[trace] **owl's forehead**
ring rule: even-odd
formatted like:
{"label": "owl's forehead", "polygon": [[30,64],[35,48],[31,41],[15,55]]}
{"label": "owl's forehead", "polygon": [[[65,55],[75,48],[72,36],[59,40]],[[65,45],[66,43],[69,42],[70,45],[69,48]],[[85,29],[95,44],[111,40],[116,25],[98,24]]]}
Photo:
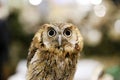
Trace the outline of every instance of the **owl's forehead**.
{"label": "owl's forehead", "polygon": [[63,23],[56,23],[52,25],[56,26],[54,27],[61,29],[65,27],[66,25]]}
{"label": "owl's forehead", "polygon": [[57,23],[53,24],[54,28],[56,28],[58,30],[64,30],[66,28],[72,28],[73,25],[69,23]]}

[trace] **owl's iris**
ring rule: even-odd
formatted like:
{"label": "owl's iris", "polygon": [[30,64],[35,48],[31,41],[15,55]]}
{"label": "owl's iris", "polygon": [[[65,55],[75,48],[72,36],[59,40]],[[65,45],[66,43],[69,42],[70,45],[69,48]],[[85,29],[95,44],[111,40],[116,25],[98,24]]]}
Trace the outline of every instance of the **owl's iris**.
{"label": "owl's iris", "polygon": [[66,37],[70,37],[72,35],[72,31],[69,29],[65,29],[63,33]]}
{"label": "owl's iris", "polygon": [[52,37],[56,35],[56,31],[52,28],[48,30],[48,34],[51,38]]}

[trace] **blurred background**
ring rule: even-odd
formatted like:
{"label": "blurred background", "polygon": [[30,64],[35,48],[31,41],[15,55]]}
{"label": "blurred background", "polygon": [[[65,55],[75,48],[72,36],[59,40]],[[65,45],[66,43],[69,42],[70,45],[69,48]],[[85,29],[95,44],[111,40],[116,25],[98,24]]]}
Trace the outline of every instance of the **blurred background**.
{"label": "blurred background", "polygon": [[67,22],[75,24],[80,30],[84,38],[84,48],[81,54],[80,60],[81,59],[88,59],[93,60],[99,62],[104,66],[104,72],[110,74],[114,79],[115,80],[120,80],[120,0],[0,0],[0,73],[0,80],[12,80],[14,79],[10,79],[10,76],[14,75],[19,71],[23,71],[24,74],[25,72],[25,66],[29,46],[33,36],[35,32],[39,29],[40,25],[43,25],[44,23],[63,22]]}

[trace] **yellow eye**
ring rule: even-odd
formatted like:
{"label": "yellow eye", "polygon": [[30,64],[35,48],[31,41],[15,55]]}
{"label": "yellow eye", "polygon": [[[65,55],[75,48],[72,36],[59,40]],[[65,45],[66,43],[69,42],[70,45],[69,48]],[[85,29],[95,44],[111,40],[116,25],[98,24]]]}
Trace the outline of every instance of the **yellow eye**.
{"label": "yellow eye", "polygon": [[70,37],[72,35],[72,31],[69,29],[65,29],[63,33],[65,35],[63,36]]}
{"label": "yellow eye", "polygon": [[48,31],[48,36],[52,37],[56,35],[56,31],[52,28],[51,27]]}

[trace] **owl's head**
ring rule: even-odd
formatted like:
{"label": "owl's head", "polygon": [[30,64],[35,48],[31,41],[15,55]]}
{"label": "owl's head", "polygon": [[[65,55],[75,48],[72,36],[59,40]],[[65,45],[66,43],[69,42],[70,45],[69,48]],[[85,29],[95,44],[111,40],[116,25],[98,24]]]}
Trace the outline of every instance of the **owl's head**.
{"label": "owl's head", "polygon": [[59,23],[55,24],[45,24],[42,26],[40,28],[36,34],[33,39],[34,45],[35,47],[40,49],[42,50],[46,50],[57,53],[64,52],[70,52],[68,53],[77,52],[75,51],[80,52],[82,50],[83,46],[83,39],[78,28],[74,25],[69,23]]}

